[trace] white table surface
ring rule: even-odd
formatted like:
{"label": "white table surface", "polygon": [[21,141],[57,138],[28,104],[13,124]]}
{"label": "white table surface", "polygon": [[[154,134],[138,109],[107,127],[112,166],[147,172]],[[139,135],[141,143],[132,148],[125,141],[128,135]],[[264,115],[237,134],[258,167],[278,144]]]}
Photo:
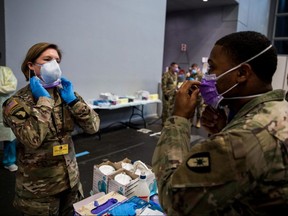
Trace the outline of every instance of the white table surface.
{"label": "white table surface", "polygon": [[91,108],[94,109],[110,110],[122,108],[127,107],[131,107],[136,106],[150,104],[155,103],[159,103],[163,102],[159,99],[155,99],[157,100],[135,100],[132,102],[125,103],[113,105],[105,106],[101,106],[95,105],[88,103]]}

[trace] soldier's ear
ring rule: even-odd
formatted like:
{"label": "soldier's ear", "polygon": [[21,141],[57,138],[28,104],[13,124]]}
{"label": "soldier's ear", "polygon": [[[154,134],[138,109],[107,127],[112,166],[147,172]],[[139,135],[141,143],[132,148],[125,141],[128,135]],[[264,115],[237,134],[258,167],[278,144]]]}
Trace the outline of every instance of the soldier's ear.
{"label": "soldier's ear", "polygon": [[246,63],[242,65],[241,66],[238,70],[237,77],[237,82],[239,83],[247,81],[249,78],[250,76],[251,78],[252,69],[250,65]]}
{"label": "soldier's ear", "polygon": [[34,70],[33,63],[32,62],[28,62],[27,65],[30,70]]}

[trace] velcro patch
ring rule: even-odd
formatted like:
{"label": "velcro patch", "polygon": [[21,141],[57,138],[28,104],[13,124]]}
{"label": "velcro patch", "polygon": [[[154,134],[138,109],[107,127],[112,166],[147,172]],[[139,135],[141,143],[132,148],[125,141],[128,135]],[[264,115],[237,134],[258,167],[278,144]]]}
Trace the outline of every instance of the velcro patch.
{"label": "velcro patch", "polygon": [[208,152],[201,152],[199,153],[193,154],[186,162],[187,167],[191,170],[198,173],[207,173],[211,171],[210,157],[210,153]]}
{"label": "velcro patch", "polygon": [[19,108],[21,109],[17,110],[18,111],[12,114],[12,115],[16,117],[21,120],[26,119],[28,115],[24,109],[25,108]]}
{"label": "velcro patch", "polygon": [[17,101],[13,99],[13,100],[6,105],[5,114],[8,115],[9,113],[13,113],[17,107],[18,103]]}

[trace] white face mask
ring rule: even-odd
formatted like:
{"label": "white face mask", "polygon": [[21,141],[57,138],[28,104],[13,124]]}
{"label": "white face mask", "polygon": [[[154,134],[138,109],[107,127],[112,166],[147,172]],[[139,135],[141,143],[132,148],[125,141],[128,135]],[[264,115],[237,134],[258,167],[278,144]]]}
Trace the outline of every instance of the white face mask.
{"label": "white face mask", "polygon": [[60,84],[61,82],[61,77],[62,73],[59,65],[55,59],[52,60],[42,65],[38,64],[37,65],[41,66],[40,72],[40,76],[42,80],[42,84],[44,88],[51,88],[56,86]]}

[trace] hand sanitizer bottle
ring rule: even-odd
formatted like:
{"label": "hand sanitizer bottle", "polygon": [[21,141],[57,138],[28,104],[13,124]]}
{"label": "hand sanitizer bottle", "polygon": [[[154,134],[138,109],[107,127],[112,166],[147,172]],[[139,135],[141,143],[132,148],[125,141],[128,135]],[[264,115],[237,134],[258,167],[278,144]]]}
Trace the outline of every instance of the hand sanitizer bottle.
{"label": "hand sanitizer bottle", "polygon": [[141,172],[141,175],[139,176],[139,180],[138,184],[135,189],[134,194],[136,196],[148,202],[149,202],[150,192],[148,185],[146,181],[146,177],[145,172]]}

